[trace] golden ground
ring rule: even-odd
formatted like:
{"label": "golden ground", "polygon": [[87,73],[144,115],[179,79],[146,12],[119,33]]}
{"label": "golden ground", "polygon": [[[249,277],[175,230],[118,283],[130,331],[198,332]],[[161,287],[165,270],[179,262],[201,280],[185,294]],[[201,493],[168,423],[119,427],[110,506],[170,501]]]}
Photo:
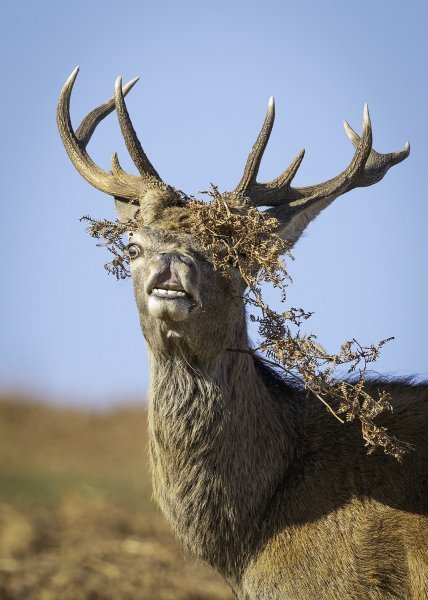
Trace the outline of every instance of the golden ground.
{"label": "golden ground", "polygon": [[60,409],[16,399],[2,399],[0,403],[0,599],[27,600],[108,600],[197,600],[232,599],[233,595],[219,576],[181,551],[173,539],[163,518],[152,503],[147,454],[146,414],[143,409],[133,407],[104,413],[86,413],[68,409]]}

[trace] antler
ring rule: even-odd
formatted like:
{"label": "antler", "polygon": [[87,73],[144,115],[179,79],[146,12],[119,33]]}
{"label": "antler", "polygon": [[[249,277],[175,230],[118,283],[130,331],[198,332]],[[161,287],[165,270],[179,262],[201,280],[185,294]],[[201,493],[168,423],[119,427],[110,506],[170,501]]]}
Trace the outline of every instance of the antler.
{"label": "antler", "polygon": [[[157,182],[163,183],[160,177],[146,156],[133,128],[124,101],[124,97],[137,82],[138,78],[132,80],[122,88],[121,77],[116,81],[115,96],[105,103],[92,111],[84,118],[76,133],[73,129],[70,117],[70,99],[74,83],[79,70],[78,66],[69,77],[60,94],[57,111],[57,121],[60,134],[66,150],[72,162],[81,175],[90,183],[98,189],[113,196],[130,201],[136,201],[142,196],[149,186]],[[121,169],[116,153],[112,158],[112,172],[107,173],[95,164],[86,152],[86,147],[96,127],[107,116],[116,108],[121,128],[127,148],[141,175],[137,176],[125,172]]]}
{"label": "antler", "polygon": [[[274,101],[272,97],[269,102],[266,117],[261,130],[248,158],[242,179],[232,194],[228,194],[228,203],[242,206],[242,198],[247,198],[254,206],[270,206],[269,213],[279,220],[279,233],[291,243],[297,240],[306,225],[324,208],[337,197],[357,187],[368,186],[380,181],[389,169],[409,156],[410,148],[408,142],[401,151],[382,155],[372,148],[372,131],[367,104],[364,108],[362,134],[360,138],[345,120],[345,130],[355,148],[355,154],[348,167],[337,176],[321,184],[300,188],[291,188],[291,183],[304,157],[304,149],[300,152],[285,171],[278,178],[266,183],[257,183],[257,176],[261,161],[272,130],[275,116]],[[142,198],[148,189],[155,187],[168,189],[147,157],[135,132],[126,107],[124,97],[139,79],[133,79],[122,88],[122,81],[120,77],[116,81],[114,97],[88,114],[75,133],[70,120],[70,99],[74,83],[78,73],[78,66],[70,76],[61,92],[58,104],[57,115],[58,128],[66,150],[75,167],[86,180],[100,190],[127,202],[135,202]],[[140,174],[137,176],[124,172],[115,153],[112,157],[112,170],[108,173],[96,165],[86,152],[86,147],[97,125],[115,108],[126,146]]]}
{"label": "antler", "polygon": [[323,183],[309,187],[297,188],[291,187],[291,183],[300,165],[304,155],[304,149],[299,153],[287,169],[278,178],[266,183],[258,183],[256,179],[262,157],[272,129],[275,115],[274,101],[272,97],[268,105],[267,114],[260,133],[247,160],[243,176],[235,191],[237,195],[249,197],[251,202],[256,206],[283,206],[286,202],[289,209],[301,207],[317,201],[324,201],[335,198],[357,187],[372,185],[381,180],[389,168],[402,161],[409,155],[410,147],[407,142],[402,151],[385,154],[381,154],[372,149],[372,129],[367,105],[364,106],[362,134],[360,138],[345,120],[345,131],[355,147],[355,154],[349,166],[339,175]]}

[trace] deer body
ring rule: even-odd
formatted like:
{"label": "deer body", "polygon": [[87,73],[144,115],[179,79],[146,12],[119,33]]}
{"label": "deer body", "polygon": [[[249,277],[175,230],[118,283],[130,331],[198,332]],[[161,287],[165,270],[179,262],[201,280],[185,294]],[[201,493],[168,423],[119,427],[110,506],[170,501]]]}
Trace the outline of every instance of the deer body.
{"label": "deer body", "polygon": [[[368,458],[356,427],[345,428],[332,418],[316,399],[311,399],[281,381],[267,369],[247,355],[216,361],[211,365],[188,364],[179,351],[176,356],[154,358],[149,408],[150,450],[155,498],[179,539],[188,550],[221,572],[231,585],[238,598],[300,599],[403,598],[424,598],[428,583],[428,555],[426,514],[428,510],[427,498],[420,495],[428,455],[409,456],[402,465],[378,455]],[[423,386],[412,388],[406,384],[392,384],[391,390],[398,407],[400,427],[419,449],[424,447],[428,390]]]}
{"label": "deer body", "polygon": [[[368,458],[356,424],[340,425],[314,397],[282,379],[250,352],[243,299],[245,284],[237,269],[231,268],[227,281],[214,269],[201,242],[176,225],[187,215],[175,190],[164,184],[145,154],[131,124],[123,98],[135,81],[124,87],[117,81],[114,98],[88,115],[75,134],[69,118],[69,100],[77,70],[65,84],[58,107],[58,123],[63,142],[75,166],[90,183],[115,197],[119,219],[125,223],[138,212],[141,226],[130,237],[131,272],[142,329],[148,345],[151,374],[149,394],[150,453],[155,498],[182,544],[224,576],[240,600],[292,600],[421,599],[428,596],[426,436],[428,425],[428,386],[403,383],[374,383],[389,387],[395,407],[394,416],[384,418],[384,424],[416,446],[401,464],[378,452]],[[273,124],[274,110],[272,101],[263,127],[249,157],[243,177],[234,192],[222,195],[229,207],[244,211],[248,203],[270,207],[269,212],[279,220],[281,235],[293,245],[309,221],[338,196],[355,187],[376,184],[390,167],[407,157],[409,146],[397,153],[379,154],[372,149],[370,121],[366,110],[361,139],[348,125],[344,126],[357,152],[345,172],[318,186],[291,188],[291,181],[303,157],[303,151],[276,180],[262,185],[256,181],[258,167]],[[141,176],[124,173],[114,154],[111,173],[104,172],[91,161],[85,148],[98,122],[115,108],[127,146]]]}

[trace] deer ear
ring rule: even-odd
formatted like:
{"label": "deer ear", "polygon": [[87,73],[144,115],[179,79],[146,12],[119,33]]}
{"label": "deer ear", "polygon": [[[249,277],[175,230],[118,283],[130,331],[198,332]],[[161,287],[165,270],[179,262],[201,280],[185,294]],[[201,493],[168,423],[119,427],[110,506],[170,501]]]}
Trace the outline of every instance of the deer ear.
{"label": "deer ear", "polygon": [[284,225],[280,225],[277,232],[280,237],[287,242],[287,248],[290,249],[295,245],[300,238],[309,221],[309,220],[302,218],[302,214],[290,219],[290,221]]}
{"label": "deer ear", "polygon": [[269,215],[277,219],[279,223],[277,234],[283,239],[287,241],[288,248],[292,248],[299,239],[308,225],[316,218],[318,214],[334,200],[337,196],[332,196],[329,198],[325,198],[307,206],[305,205],[293,214],[287,204],[285,204],[271,208],[266,211]]}
{"label": "deer ear", "polygon": [[139,207],[135,204],[131,204],[130,202],[118,197],[115,197],[115,204],[116,214],[118,219],[121,223],[125,223],[131,220],[133,220]]}

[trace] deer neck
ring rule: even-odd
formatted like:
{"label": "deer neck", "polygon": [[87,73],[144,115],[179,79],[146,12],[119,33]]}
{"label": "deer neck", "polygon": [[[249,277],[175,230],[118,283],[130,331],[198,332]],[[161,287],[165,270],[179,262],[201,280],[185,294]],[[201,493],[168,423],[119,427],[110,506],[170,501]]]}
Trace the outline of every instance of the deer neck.
{"label": "deer neck", "polygon": [[[150,351],[151,377],[149,396],[149,416],[150,450],[155,498],[180,539],[189,550],[228,576],[234,575],[243,567],[253,545],[258,523],[287,469],[293,454],[296,436],[285,400],[281,403],[274,401],[251,356],[247,354],[225,351],[208,361],[203,362],[193,359],[177,345],[177,351],[167,355]],[[245,327],[236,338],[235,348],[248,348]]]}

